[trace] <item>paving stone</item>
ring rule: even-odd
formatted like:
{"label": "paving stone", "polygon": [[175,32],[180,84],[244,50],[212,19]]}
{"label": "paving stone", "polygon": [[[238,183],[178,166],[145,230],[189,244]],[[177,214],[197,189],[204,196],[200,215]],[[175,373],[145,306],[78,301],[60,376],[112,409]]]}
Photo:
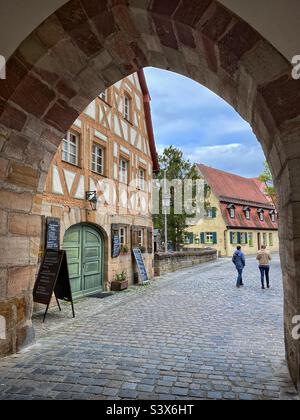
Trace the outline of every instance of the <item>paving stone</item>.
{"label": "paving stone", "polygon": [[274,256],[271,272],[272,289],[262,294],[256,258],[247,258],[244,289],[238,291],[235,286],[236,275],[230,259],[221,259],[217,262],[171,274],[154,281],[146,288],[134,287],[128,292],[117,294],[103,300],[85,298],[75,303],[77,315],[75,320],[68,316],[70,307],[64,303],[62,314],[56,309],[50,309],[46,324],[42,324],[40,315],[33,316],[38,345],[26,352],[0,360],[0,400],[35,399],[63,400],[82,399],[145,399],[156,400],[205,399],[299,399],[293,388],[286,369],[283,336],[282,302],[283,298],[281,271],[278,256]]}

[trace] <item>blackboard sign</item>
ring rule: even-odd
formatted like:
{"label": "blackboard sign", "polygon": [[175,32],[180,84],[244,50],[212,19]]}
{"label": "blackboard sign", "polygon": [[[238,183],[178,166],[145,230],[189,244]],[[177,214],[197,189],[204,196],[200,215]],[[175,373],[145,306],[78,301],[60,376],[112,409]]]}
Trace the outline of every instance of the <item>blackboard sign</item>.
{"label": "blackboard sign", "polygon": [[111,252],[112,258],[116,258],[119,257],[120,253],[120,242],[119,229],[119,225],[113,224],[111,227],[111,231],[112,245]]}
{"label": "blackboard sign", "polygon": [[142,253],[140,249],[133,249],[133,253],[138,269],[140,279],[143,284],[146,284],[149,280],[148,274],[146,269]]}
{"label": "blackboard sign", "polygon": [[60,219],[54,218],[47,218],[47,223],[46,236],[47,234],[46,241],[46,250],[50,250],[59,251],[60,249]]}
{"label": "blackboard sign", "polygon": [[59,308],[61,310],[58,299],[71,302],[72,306],[73,316],[75,319],[75,315],[68,269],[66,251],[53,251],[47,250],[39,271],[33,291],[33,299],[35,303],[43,304],[47,306],[43,322],[45,320],[53,294],[54,294]]}

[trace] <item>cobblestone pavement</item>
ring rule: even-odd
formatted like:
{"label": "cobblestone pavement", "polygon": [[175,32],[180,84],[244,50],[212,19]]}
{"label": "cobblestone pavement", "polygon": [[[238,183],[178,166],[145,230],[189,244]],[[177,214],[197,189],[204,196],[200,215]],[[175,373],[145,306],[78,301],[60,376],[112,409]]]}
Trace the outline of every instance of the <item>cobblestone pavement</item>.
{"label": "cobblestone pavement", "polygon": [[64,305],[62,315],[55,309],[51,310],[45,325],[41,324],[41,315],[36,316],[34,321],[37,334],[37,344],[21,354],[0,360],[0,399],[169,399],[298,399],[290,382],[284,360],[282,317],[282,290],[279,258],[275,257],[272,270],[272,289],[264,291],[260,289],[258,270],[254,258],[248,259],[244,289],[235,289],[235,273],[231,261],[227,259],[185,270],[164,277],[144,287],[135,287],[126,292],[103,299],[85,299],[76,304],[77,318],[73,321],[69,305]]}

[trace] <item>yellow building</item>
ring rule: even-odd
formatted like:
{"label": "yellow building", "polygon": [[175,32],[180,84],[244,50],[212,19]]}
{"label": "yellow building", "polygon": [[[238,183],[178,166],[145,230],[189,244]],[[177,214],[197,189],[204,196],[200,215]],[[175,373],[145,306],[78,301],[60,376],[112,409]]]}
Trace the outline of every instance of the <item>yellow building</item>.
{"label": "yellow building", "polygon": [[248,179],[202,165],[198,165],[199,172],[207,187],[207,205],[205,217],[199,220],[197,224],[189,228],[185,240],[185,247],[192,248],[212,247],[218,250],[219,256],[231,256],[238,245],[241,245],[246,255],[254,254],[260,249],[262,245],[266,245],[271,252],[279,252],[278,223],[276,209],[264,193],[264,186],[256,179]]}

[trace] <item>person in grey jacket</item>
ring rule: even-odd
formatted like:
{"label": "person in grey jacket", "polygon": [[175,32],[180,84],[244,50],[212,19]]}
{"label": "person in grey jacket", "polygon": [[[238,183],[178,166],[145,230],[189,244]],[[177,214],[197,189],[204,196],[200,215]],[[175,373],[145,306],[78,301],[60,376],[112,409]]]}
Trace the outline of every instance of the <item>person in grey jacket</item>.
{"label": "person in grey jacket", "polygon": [[232,261],[234,264],[238,272],[237,285],[236,283],[237,288],[244,286],[243,279],[243,271],[245,267],[246,264],[245,255],[241,250],[242,249],[241,246],[238,246],[233,256]]}

